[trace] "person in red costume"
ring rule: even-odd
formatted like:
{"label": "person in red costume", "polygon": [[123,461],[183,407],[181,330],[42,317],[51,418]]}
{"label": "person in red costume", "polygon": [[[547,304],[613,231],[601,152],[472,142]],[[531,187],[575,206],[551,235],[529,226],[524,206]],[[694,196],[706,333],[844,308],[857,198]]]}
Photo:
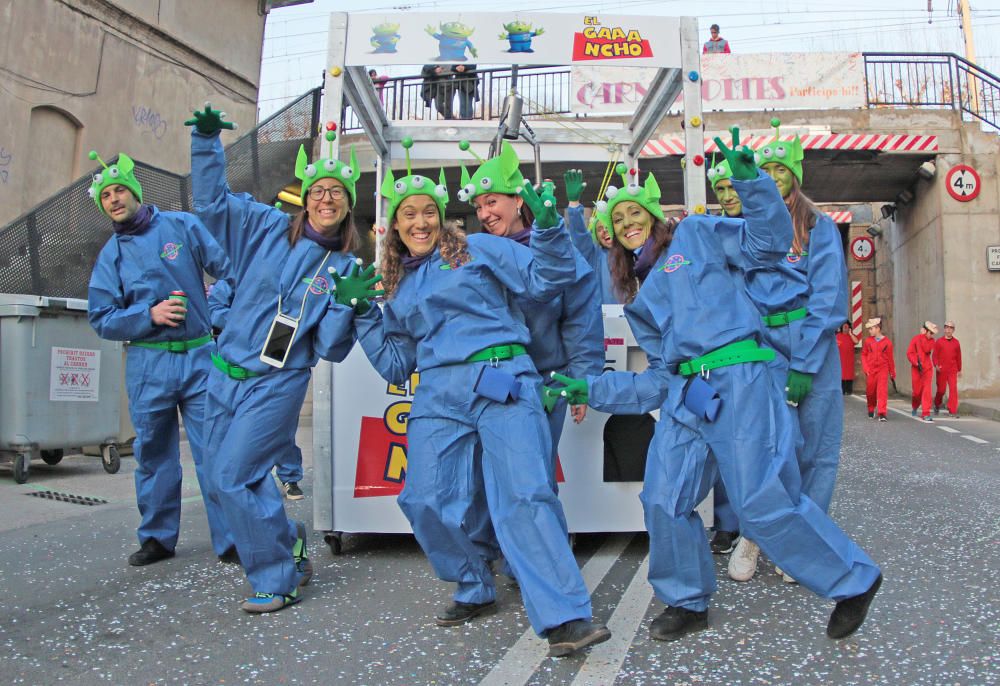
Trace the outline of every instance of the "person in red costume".
{"label": "person in red costume", "polygon": [[932,387],[934,366],[932,360],[932,355],[934,347],[934,336],[937,332],[937,326],[929,321],[925,321],[919,333],[911,339],[907,351],[907,358],[911,365],[912,393],[912,415],[916,417],[919,409],[923,421],[932,422],[931,411]]}
{"label": "person in red costume", "polygon": [[962,370],[961,348],[958,339],[954,338],[955,325],[953,321],[947,321],[944,325],[944,336],[934,343],[933,358],[934,364],[937,371],[937,390],[934,401],[934,413],[939,414],[946,388],[948,392],[948,410],[950,418],[957,418],[958,405],[959,399],[957,388],[957,378]]}
{"label": "person in red costume", "polygon": [[888,379],[895,380],[896,374],[893,355],[893,347],[891,341],[882,334],[881,317],[875,317],[865,323],[870,337],[864,340],[862,350],[862,367],[866,377],[866,392],[869,417],[875,418],[877,408],[878,421],[887,421]]}
{"label": "person in red costume", "polygon": [[836,340],[839,352],[841,368],[842,389],[843,395],[850,395],[853,391],[853,383],[855,376],[855,348],[858,340],[853,334],[849,323],[846,322],[841,325],[841,329],[836,335]]}

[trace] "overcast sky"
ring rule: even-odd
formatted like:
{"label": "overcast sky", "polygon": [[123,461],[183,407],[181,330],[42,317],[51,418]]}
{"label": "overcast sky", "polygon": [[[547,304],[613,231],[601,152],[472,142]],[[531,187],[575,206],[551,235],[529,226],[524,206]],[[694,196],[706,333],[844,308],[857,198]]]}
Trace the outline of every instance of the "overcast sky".
{"label": "overcast sky", "polygon": [[[708,26],[717,22],[734,52],[857,51],[912,52],[952,52],[965,55],[955,0],[931,0],[933,12],[928,13],[928,0],[842,0],[836,3],[825,0],[717,0],[708,3],[689,0],[647,0],[591,2],[584,0],[506,0],[502,3],[447,0],[414,0],[410,2],[383,0],[316,0],[312,3],[272,11],[267,20],[261,72],[260,111],[262,119],[308,89],[320,85],[325,65],[328,14],[334,11],[390,13],[401,18],[407,12],[437,12],[478,11],[599,12],[636,15],[697,16],[703,41],[708,39]],[[1000,69],[1000,0],[970,0],[976,55],[980,66],[996,74]],[[392,76],[406,76],[419,71],[406,67],[379,68]]]}

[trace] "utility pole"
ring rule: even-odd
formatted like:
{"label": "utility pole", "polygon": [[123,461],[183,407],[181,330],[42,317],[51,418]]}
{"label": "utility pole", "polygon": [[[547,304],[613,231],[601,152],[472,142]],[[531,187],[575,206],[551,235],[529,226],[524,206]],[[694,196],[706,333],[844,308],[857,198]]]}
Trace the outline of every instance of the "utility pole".
{"label": "utility pole", "polygon": [[[965,49],[965,59],[971,63],[976,64],[975,48],[971,20],[971,9],[968,0],[957,0],[957,6],[958,14],[961,21],[963,37],[963,41]],[[978,83],[971,73],[967,75],[970,101],[970,106],[973,111],[978,111],[979,94]]]}

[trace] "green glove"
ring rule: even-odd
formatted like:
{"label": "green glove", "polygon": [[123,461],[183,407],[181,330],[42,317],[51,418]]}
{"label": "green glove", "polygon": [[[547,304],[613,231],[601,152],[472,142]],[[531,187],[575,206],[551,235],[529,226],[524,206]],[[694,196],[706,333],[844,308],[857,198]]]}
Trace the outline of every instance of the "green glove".
{"label": "green glove", "polygon": [[538,229],[546,229],[559,225],[559,216],[556,206],[555,198],[552,191],[542,188],[542,194],[538,195],[531,183],[525,183],[520,192],[521,196],[535,217],[535,223]]}
{"label": "green glove", "polygon": [[223,129],[232,130],[236,128],[236,124],[232,122],[223,121],[225,113],[212,109],[210,104],[206,102],[204,112],[196,110],[193,113],[193,118],[184,122],[184,126],[194,126],[202,135],[211,135],[220,131]]}
{"label": "green glove", "polygon": [[589,388],[586,379],[575,379],[552,371],[551,378],[564,385],[561,387],[545,387],[545,394],[557,397],[565,397],[571,405],[583,405],[587,404],[589,396]]}
{"label": "green glove", "polygon": [[547,414],[551,414],[561,397],[560,393],[549,393],[550,389],[542,385],[542,390],[541,399],[543,408]]}
{"label": "green glove", "polygon": [[811,390],[812,385],[813,375],[790,369],[788,373],[786,384],[787,399],[790,404],[797,405],[808,395]]}
{"label": "green glove", "polygon": [[564,179],[566,194],[568,202],[578,202],[586,185],[583,179],[582,170],[576,169],[570,169],[564,175]]}
{"label": "green glove", "polygon": [[358,314],[365,314],[371,307],[370,300],[383,294],[384,290],[375,290],[371,288],[381,280],[381,275],[375,274],[374,264],[370,265],[359,272],[358,268],[363,263],[359,257],[352,266],[347,276],[340,276],[333,267],[327,268],[334,282],[335,300],[338,304],[354,308]]}
{"label": "green glove", "polygon": [[752,180],[758,178],[758,170],[755,160],[753,151],[747,146],[740,147],[738,127],[733,127],[731,131],[732,135],[732,149],[726,147],[719,137],[715,137],[714,141],[728,162],[732,171],[733,178],[740,180]]}

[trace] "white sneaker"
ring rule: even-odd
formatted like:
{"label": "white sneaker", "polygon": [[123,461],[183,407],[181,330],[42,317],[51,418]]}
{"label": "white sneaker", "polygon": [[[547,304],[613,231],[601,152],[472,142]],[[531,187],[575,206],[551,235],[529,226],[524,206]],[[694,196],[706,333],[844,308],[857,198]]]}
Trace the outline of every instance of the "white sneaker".
{"label": "white sneaker", "polygon": [[746,537],[742,537],[730,557],[728,568],[728,575],[734,580],[743,582],[751,580],[756,571],[760,550],[758,545]]}

